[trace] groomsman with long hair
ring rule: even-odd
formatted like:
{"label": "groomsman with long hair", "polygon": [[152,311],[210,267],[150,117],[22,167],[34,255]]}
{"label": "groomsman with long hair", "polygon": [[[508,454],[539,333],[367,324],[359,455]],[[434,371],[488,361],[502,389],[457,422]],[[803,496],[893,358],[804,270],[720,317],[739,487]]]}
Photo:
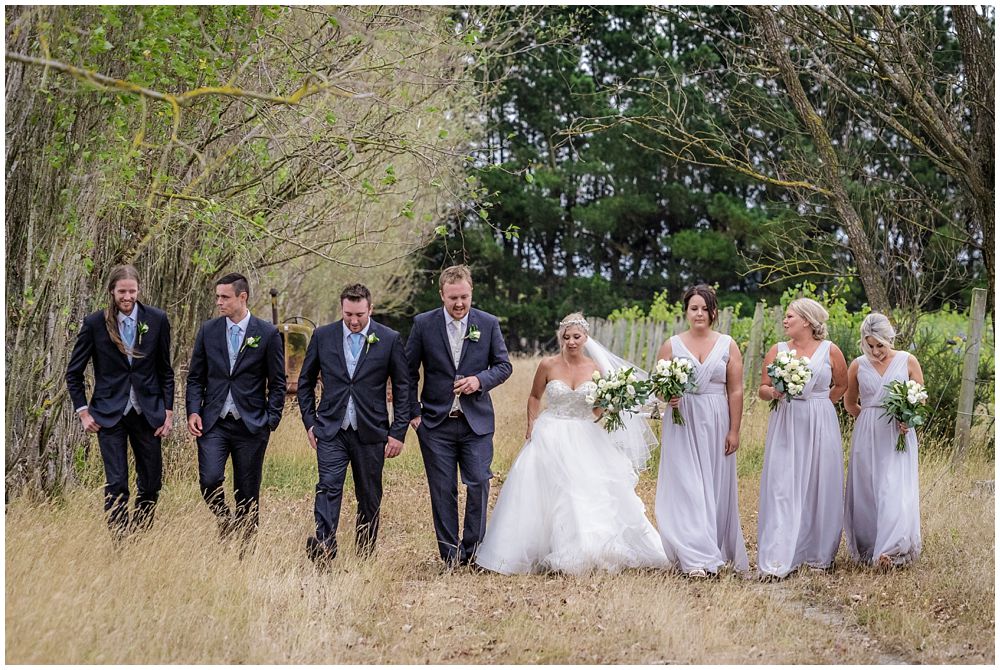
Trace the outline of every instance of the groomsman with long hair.
{"label": "groomsman with long hair", "polygon": [[[283,345],[278,330],[273,324],[251,315],[248,309],[249,283],[246,276],[231,272],[216,281],[215,294],[220,317],[205,322],[198,332],[192,353],[187,381],[186,404],[189,432],[197,438],[200,488],[202,494],[218,523],[220,536],[224,538],[237,530],[246,550],[255,536],[259,518],[258,508],[264,456],[270,435],[281,419],[286,391]],[[231,512],[223,490],[225,466],[231,456],[233,467],[235,510]]]}
{"label": "groomsman with long hair", "polygon": [[[121,541],[132,531],[151,527],[162,480],[161,439],[171,431],[174,391],[174,375],[170,360],[170,325],[166,313],[156,308],[139,302],[140,280],[138,271],[130,265],[113,267],[107,283],[108,306],[85,317],[69,361],[66,377],[69,394],[85,432],[97,434],[106,476],[104,508],[114,541]],[[128,444],[132,446],[136,467],[136,502],[130,525],[128,503],[129,497]],[[93,362],[94,386],[90,401],[86,398],[85,370],[89,362]]]}

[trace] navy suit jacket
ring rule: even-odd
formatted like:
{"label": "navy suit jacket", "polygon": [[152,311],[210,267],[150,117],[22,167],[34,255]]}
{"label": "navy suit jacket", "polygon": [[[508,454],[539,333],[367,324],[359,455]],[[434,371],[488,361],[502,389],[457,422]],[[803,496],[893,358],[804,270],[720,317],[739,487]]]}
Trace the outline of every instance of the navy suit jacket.
{"label": "navy suit jacket", "polygon": [[[456,375],[478,377],[481,389],[474,393],[460,396],[460,405],[471,428],[478,436],[492,433],[495,427],[493,408],[489,391],[508,379],[513,371],[497,317],[476,309],[470,309],[466,337],[463,342],[459,364],[454,366],[443,307],[417,315],[407,342],[405,352],[409,364],[411,385],[414,390],[418,387],[420,365],[424,370],[424,382],[418,403],[414,392],[410,415],[420,416],[423,425],[432,429],[446,420],[454,399],[454,384]],[[467,336],[475,327],[480,333],[479,341],[474,342]]]}
{"label": "navy suit jacket", "polygon": [[[100,427],[113,427],[122,418],[129,396],[130,387],[134,388],[140,410],[151,427],[158,428],[165,422],[165,410],[173,410],[174,392],[174,375],[170,360],[170,323],[164,311],[136,302],[135,312],[137,329],[135,350],[142,357],[134,357],[132,362],[117,348],[107,330],[104,311],[94,312],[85,317],[68,364],[66,378],[68,389],[75,409],[87,405],[91,415]],[[94,388],[91,400],[87,402],[84,375],[87,363],[92,360],[94,370]],[[145,334],[138,334],[143,323],[148,329]]]}
{"label": "navy suit jacket", "polygon": [[[304,425],[308,431],[311,427],[317,439],[332,440],[341,428],[347,411],[348,399],[353,397],[359,437],[362,443],[385,443],[388,435],[403,441],[407,428],[411,403],[409,374],[399,333],[370,319],[368,334],[378,337],[377,343],[363,343],[353,378],[349,374],[345,355],[343,321],[316,328],[309,343],[298,382],[297,396]],[[392,379],[393,401],[393,422],[389,422],[386,400],[386,381]],[[315,389],[318,373],[322,373],[323,393],[317,409]]]}
{"label": "navy suit jacket", "polygon": [[[275,430],[281,419],[286,391],[284,350],[278,329],[272,324],[251,315],[244,341],[233,368],[230,373],[226,316],[204,322],[197,335],[190,363],[187,381],[186,404],[188,414],[197,413],[201,416],[203,433],[207,433],[220,417],[227,395],[231,391],[238,413],[251,434],[256,434],[265,429]],[[247,341],[253,337],[261,337],[257,347],[248,346]]]}

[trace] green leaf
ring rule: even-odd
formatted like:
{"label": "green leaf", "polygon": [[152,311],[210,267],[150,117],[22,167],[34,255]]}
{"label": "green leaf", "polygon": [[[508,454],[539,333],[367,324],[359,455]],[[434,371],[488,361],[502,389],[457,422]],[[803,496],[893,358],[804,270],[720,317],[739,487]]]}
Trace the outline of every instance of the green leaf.
{"label": "green leaf", "polygon": [[447,138],[449,133],[448,130],[444,129],[440,129],[438,133],[438,135],[439,139],[443,139]]}
{"label": "green leaf", "polygon": [[534,181],[534,176],[530,173],[525,173],[524,178],[527,183],[532,184]]}
{"label": "green leaf", "polygon": [[435,234],[444,238],[447,234],[447,227],[444,225],[440,225],[435,228]]}

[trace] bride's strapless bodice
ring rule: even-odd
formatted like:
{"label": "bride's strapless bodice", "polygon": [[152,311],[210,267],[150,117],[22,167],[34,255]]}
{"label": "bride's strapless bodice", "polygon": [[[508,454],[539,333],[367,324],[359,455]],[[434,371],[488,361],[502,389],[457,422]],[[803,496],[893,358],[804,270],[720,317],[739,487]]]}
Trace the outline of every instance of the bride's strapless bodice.
{"label": "bride's strapless bodice", "polygon": [[596,391],[596,384],[592,381],[584,381],[575,390],[561,380],[550,380],[546,386],[547,407],[545,411],[557,417],[564,418],[594,420],[593,406],[587,399],[587,395]]}

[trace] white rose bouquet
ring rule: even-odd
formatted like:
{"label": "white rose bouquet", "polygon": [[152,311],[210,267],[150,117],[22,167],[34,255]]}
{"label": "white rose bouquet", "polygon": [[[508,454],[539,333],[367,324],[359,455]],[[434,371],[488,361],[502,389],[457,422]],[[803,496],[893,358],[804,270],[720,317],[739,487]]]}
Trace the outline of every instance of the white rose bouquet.
{"label": "white rose bouquet", "polygon": [[587,396],[587,401],[597,408],[603,409],[604,427],[609,433],[624,427],[623,412],[632,414],[637,413],[642,405],[648,400],[650,391],[648,382],[637,379],[632,367],[620,369],[603,376],[595,371],[593,378],[597,385],[596,392]]}
{"label": "white rose bouquet", "polygon": [[[923,385],[913,380],[904,382],[897,380],[886,385],[889,391],[880,407],[884,410],[882,417],[904,424],[911,429],[924,424],[929,410],[926,404],[928,395]],[[899,433],[896,445],[896,451],[905,451],[906,447],[904,435]]]}
{"label": "white rose bouquet", "polygon": [[[812,373],[809,358],[805,356],[797,357],[796,350],[792,349],[786,352],[779,352],[774,361],[767,368],[767,373],[775,388],[785,395],[785,399],[790,402],[792,398],[802,394],[806,383],[811,379]],[[773,398],[768,405],[772,411],[778,407],[779,401]]]}
{"label": "white rose bouquet", "polygon": [[[674,397],[680,397],[696,388],[694,372],[694,364],[690,359],[682,357],[676,357],[672,359],[662,359],[658,360],[650,377],[650,384],[654,393],[668,400]],[[673,422],[677,425],[685,425],[678,407],[674,407],[672,413]]]}

